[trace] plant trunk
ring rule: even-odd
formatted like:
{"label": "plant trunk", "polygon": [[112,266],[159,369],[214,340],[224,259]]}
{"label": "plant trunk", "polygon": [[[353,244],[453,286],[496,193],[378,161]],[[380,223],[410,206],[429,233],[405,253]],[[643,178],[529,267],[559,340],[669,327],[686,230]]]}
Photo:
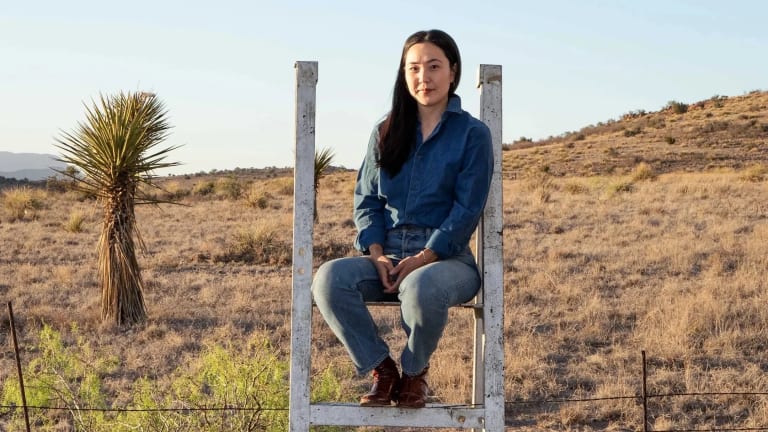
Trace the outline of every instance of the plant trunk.
{"label": "plant trunk", "polygon": [[147,316],[143,293],[143,282],[136,256],[135,243],[133,237],[135,228],[134,199],[135,186],[128,181],[114,189],[105,206],[105,217],[98,248],[100,281],[102,289],[102,320],[112,320],[118,325],[130,325],[143,322]]}

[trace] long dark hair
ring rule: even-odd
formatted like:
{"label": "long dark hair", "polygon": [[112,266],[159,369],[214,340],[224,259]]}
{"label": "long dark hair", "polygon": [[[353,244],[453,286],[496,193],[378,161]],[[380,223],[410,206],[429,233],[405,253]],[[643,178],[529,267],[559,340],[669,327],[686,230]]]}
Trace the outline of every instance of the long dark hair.
{"label": "long dark hair", "polygon": [[378,166],[384,169],[393,176],[398,173],[407,159],[415,142],[415,134],[418,113],[416,100],[409,93],[405,77],[405,60],[408,50],[415,44],[429,42],[437,46],[444,52],[454,73],[454,80],[449,89],[449,97],[453,95],[459,83],[461,75],[461,60],[459,50],[453,38],[442,30],[433,30],[415,32],[405,41],[400,59],[400,63],[393,91],[392,106],[390,113],[382,124],[380,130],[380,140],[378,144]]}

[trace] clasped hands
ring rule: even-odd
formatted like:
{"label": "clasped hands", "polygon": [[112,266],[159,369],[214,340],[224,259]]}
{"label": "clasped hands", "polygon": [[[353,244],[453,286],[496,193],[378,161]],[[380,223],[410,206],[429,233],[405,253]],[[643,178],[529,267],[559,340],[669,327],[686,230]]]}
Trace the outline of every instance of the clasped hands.
{"label": "clasped hands", "polygon": [[383,293],[396,293],[402,280],[414,270],[427,264],[437,261],[437,256],[435,252],[429,249],[425,249],[417,254],[403,258],[395,267],[390,259],[383,253],[383,248],[378,244],[374,244],[369,247],[370,257],[377,270],[384,289]]}

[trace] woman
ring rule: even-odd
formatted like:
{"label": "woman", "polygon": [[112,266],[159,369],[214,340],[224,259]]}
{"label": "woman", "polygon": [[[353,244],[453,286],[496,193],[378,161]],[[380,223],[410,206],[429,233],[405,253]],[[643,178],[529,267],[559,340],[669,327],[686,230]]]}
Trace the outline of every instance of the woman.
{"label": "woman", "polygon": [[[405,42],[394,88],[391,112],[373,129],[366,156],[358,174],[354,195],[354,217],[358,233],[354,246],[366,256],[341,258],[327,262],[319,268],[312,285],[314,299],[325,320],[349,353],[359,374],[373,370],[373,388],[359,400],[362,406],[387,406],[394,402],[400,407],[419,408],[425,406],[428,390],[426,379],[430,357],[436,349],[446,323],[449,307],[471,300],[480,288],[480,276],[468,244],[481,215],[491,182],[493,159],[490,131],[484,124],[461,109],[460,99],[455,93],[461,74],[461,61],[456,42],[447,34],[439,30],[414,32]],[[365,301],[400,300],[401,320],[408,341],[400,357],[402,377],[366,306]]]}

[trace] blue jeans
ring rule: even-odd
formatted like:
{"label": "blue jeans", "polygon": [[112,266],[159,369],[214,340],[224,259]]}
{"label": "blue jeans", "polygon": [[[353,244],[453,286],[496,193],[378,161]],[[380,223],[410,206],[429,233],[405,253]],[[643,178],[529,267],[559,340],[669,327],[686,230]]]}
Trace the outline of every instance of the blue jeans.
{"label": "blue jeans", "polygon": [[[449,307],[469,301],[476,295],[480,285],[480,277],[472,252],[467,248],[462,254],[423,266],[413,271],[401,282],[398,293],[385,294],[374,264],[368,257],[347,257],[329,261],[320,266],[313,281],[312,292],[319,310],[331,329],[348,351],[358,373],[365,375],[390,355],[389,347],[378,334],[377,327],[366,305],[365,301],[400,301],[401,323],[407,337],[407,344],[400,357],[403,372],[410,375],[417,375],[427,366],[446,325]],[[388,230],[383,252],[396,264],[403,258],[414,255],[421,251],[433,230],[429,228],[408,226]]]}

